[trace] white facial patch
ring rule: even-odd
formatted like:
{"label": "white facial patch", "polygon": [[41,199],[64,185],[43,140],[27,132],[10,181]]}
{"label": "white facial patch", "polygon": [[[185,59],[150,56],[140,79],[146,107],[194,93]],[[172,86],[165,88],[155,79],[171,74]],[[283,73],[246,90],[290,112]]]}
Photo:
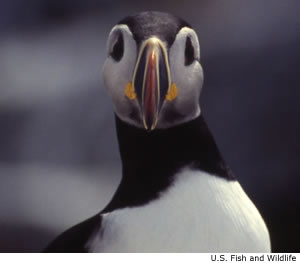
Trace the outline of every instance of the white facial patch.
{"label": "white facial patch", "polygon": [[[103,71],[103,75],[104,83],[105,87],[109,94],[112,98],[115,112],[123,121],[137,125],[130,117],[130,114],[133,106],[138,110],[138,104],[136,100],[129,100],[125,95],[125,89],[127,84],[132,81],[132,78],[136,61],[138,51],[136,43],[130,30],[127,25],[116,25],[111,31],[108,39],[107,46],[108,56],[104,64]],[[124,51],[122,58],[118,61],[114,60],[110,55],[111,52],[118,38],[119,34],[122,34],[123,39],[124,43]]]}
{"label": "white facial patch", "polygon": [[[197,36],[194,30],[185,26],[178,33],[173,44],[170,48],[169,53],[169,60],[171,75],[171,81],[176,84],[178,94],[175,100],[171,102],[166,102],[162,110],[161,114],[167,114],[171,109],[183,117],[174,122],[168,123],[162,118],[165,122],[159,123],[158,127],[162,128],[166,128],[195,119],[196,117],[200,115],[200,109],[199,100],[203,82],[203,71],[199,61],[200,57],[200,49]],[[185,65],[185,51],[187,38],[190,39],[194,52],[194,61],[189,65]]]}

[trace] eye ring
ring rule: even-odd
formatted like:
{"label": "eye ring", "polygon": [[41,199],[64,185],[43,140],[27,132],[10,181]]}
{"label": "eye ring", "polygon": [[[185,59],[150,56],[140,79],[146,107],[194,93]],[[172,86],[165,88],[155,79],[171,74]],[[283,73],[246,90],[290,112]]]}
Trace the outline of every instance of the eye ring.
{"label": "eye ring", "polygon": [[114,60],[118,62],[119,61],[122,59],[124,52],[124,39],[122,33],[120,32],[117,37],[117,39],[112,48],[110,55]]}
{"label": "eye ring", "polygon": [[186,38],[185,51],[185,65],[188,66],[188,65],[192,64],[195,59],[195,51],[190,37],[189,36]]}

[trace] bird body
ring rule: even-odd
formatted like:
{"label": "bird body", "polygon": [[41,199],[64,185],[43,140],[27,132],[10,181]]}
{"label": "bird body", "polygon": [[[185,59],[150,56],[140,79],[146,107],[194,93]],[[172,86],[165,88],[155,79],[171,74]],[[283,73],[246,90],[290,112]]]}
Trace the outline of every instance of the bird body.
{"label": "bird body", "polygon": [[87,244],[88,251],[93,252],[212,252],[243,252],[247,251],[258,252],[270,252],[268,232],[260,215],[237,181],[231,181],[186,167],[177,174],[172,185],[156,199],[143,206],[118,209],[109,213],[102,215],[102,227],[100,231],[96,232]]}
{"label": "bird body", "polygon": [[108,56],[105,63],[103,74],[105,86],[112,98],[116,117],[116,126],[122,165],[122,178],[119,186],[111,201],[100,213],[63,233],[49,245],[45,252],[270,252],[269,234],[261,215],[246,194],[223,159],[201,113],[199,99],[203,81],[203,72],[200,63],[200,49],[196,33],[186,22],[168,14],[157,12],[146,12],[121,20],[111,31],[108,41]]}

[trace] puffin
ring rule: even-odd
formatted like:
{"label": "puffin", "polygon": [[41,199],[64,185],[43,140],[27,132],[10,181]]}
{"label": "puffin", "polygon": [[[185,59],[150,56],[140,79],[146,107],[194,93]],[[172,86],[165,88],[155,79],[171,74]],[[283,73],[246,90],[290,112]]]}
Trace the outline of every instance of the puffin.
{"label": "puffin", "polygon": [[206,252],[210,253],[239,252],[263,253],[271,251],[269,232],[263,219],[258,210],[243,189],[222,157],[202,114],[199,100],[203,84],[203,71],[200,62],[200,48],[197,33],[187,22],[171,14],[160,12],[148,11],[129,16],[123,19],[113,27],[109,34],[107,42],[107,56],[103,69],[104,86],[112,100],[120,155],[122,164],[122,179],[112,199],[102,211],[83,222],[67,230],[50,243],[44,252],[165,252]]}

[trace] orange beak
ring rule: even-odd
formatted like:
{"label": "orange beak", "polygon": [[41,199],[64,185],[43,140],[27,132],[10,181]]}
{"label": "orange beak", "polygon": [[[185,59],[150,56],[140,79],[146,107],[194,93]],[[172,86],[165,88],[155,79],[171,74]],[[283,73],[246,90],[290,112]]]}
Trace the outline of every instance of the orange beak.
{"label": "orange beak", "polygon": [[142,115],[144,127],[148,130],[153,130],[157,125],[159,114],[162,104],[171,85],[170,77],[170,73],[166,49],[163,43],[157,37],[151,37],[142,44],[140,50],[133,77],[133,87],[137,95]]}

